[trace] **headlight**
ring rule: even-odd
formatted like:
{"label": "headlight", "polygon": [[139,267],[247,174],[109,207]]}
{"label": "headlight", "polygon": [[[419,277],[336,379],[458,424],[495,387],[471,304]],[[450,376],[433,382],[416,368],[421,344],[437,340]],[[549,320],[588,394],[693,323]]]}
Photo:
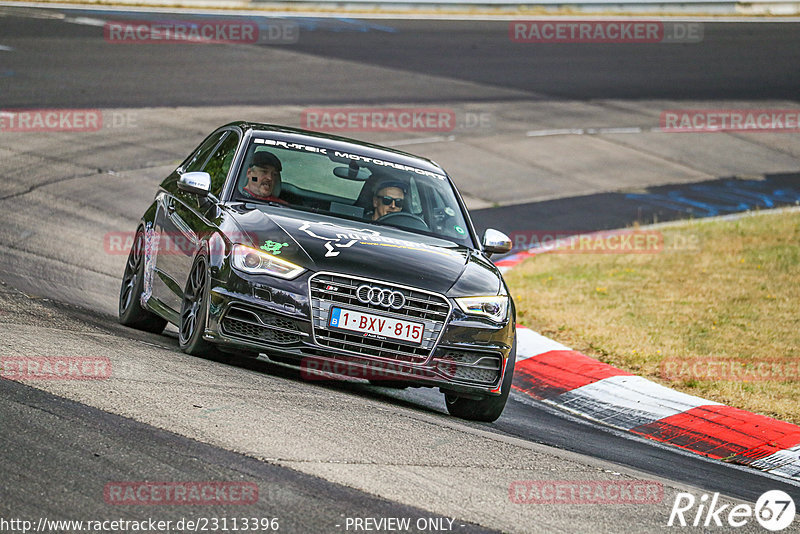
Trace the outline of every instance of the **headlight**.
{"label": "headlight", "polygon": [[305,269],[290,262],[253,248],[247,246],[236,244],[233,248],[233,256],[232,261],[235,268],[242,271],[253,274],[266,274],[275,276],[286,279],[292,279],[300,275]]}
{"label": "headlight", "polygon": [[498,296],[483,296],[455,298],[456,302],[463,312],[470,315],[485,317],[496,322],[502,322],[506,319],[509,302],[508,296],[502,295]]}

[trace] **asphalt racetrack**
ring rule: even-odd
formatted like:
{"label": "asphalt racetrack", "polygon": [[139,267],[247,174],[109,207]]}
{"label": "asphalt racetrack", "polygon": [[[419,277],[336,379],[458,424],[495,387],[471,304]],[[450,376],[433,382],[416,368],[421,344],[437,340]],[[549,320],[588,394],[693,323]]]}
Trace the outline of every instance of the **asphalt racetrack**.
{"label": "asphalt racetrack", "polygon": [[[386,144],[435,159],[453,175],[481,228],[493,226],[508,233],[533,229],[585,230],[791,204],[795,191],[800,201],[800,143],[797,132],[664,134],[657,129],[664,109],[797,109],[800,90],[800,24],[793,22],[703,22],[703,40],[694,43],[536,45],[511,42],[506,21],[381,20],[306,16],[278,20],[245,15],[263,27],[288,24],[300,30],[292,43],[162,44],[137,45],[109,42],[102,31],[107,20],[177,20],[191,15],[13,7],[0,7],[0,106],[1,110],[64,109],[99,110],[104,124],[96,132],[0,130],[0,356],[80,356],[108,358],[114,371],[107,381],[0,381],[0,530],[12,531],[1,520],[163,520],[174,524],[181,519],[278,518],[281,532],[487,532],[664,532],[678,492],[720,495],[720,503],[754,503],[766,490],[783,489],[800,505],[800,487],[794,482],[656,445],[555,411],[532,400],[513,395],[502,417],[494,424],[469,423],[449,417],[438,391],[303,381],[298,371],[262,361],[197,359],[180,352],[174,327],[158,337],[122,327],[116,323],[117,296],[126,253],[108,246],[108,234],[132,231],[163,178],[215,127],[240,118],[302,127],[305,110],[327,106],[434,107],[453,110],[456,128],[434,132],[344,132],[353,137]],[[110,503],[103,489],[122,481],[225,481],[254,483],[258,488],[258,502],[245,504],[135,506]],[[549,504],[516,503],[509,489],[520,481],[652,482],[664,490],[657,503]],[[728,181],[740,187],[772,187],[772,192],[747,207],[730,202]],[[409,518],[411,527],[401,529],[359,519]],[[754,520],[740,532],[763,532]]]}

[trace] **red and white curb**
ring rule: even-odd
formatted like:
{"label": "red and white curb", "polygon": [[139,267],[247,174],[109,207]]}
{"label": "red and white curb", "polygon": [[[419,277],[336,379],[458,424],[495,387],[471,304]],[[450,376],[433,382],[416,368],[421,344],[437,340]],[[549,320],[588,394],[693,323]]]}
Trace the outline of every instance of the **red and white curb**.
{"label": "red and white curb", "polygon": [[[770,418],[676,391],[596,360],[518,324],[517,331],[517,358],[512,389],[572,414],[650,439],[675,446],[704,456],[750,467],[800,481],[800,426]],[[505,259],[496,263],[503,271],[544,250],[530,250]]]}
{"label": "red and white curb", "polygon": [[517,329],[517,359],[512,388],[517,391],[565,411],[650,439],[676,446],[708,457],[748,466],[800,481],[800,426],[795,425],[676,391],[583,355],[520,325]]}

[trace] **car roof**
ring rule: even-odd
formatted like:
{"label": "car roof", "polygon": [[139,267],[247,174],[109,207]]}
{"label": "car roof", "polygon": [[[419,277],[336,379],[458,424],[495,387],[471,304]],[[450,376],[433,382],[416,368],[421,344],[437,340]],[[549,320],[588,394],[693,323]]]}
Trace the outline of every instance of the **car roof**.
{"label": "car roof", "polygon": [[439,165],[429,159],[383,146],[327,133],[317,132],[273,124],[242,121],[236,121],[225,126],[235,126],[246,132],[250,132],[269,135],[278,140],[314,145],[324,144],[326,147],[344,152],[354,152],[372,158],[389,160],[446,176],[448,175]]}

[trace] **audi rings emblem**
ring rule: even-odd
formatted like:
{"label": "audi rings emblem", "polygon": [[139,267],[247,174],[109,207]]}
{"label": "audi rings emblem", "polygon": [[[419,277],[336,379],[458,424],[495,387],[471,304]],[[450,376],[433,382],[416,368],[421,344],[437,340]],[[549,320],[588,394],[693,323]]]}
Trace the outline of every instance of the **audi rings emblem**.
{"label": "audi rings emblem", "polygon": [[356,295],[359,301],[365,304],[370,304],[400,310],[405,304],[405,296],[399,291],[374,287],[365,284],[357,287]]}

